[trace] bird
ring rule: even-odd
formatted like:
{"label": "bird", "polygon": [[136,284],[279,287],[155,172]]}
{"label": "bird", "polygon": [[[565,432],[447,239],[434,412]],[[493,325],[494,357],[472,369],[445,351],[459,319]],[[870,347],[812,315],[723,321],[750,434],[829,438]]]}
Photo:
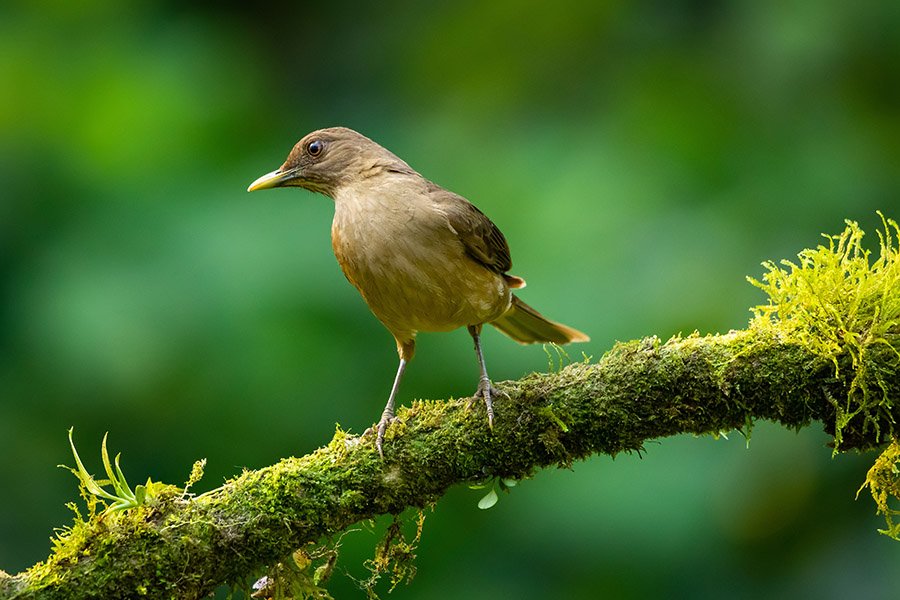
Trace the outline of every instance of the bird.
{"label": "bird", "polygon": [[414,358],[417,332],[443,332],[465,327],[472,338],[480,372],[475,398],[483,398],[490,429],[494,420],[493,399],[502,393],[492,385],[485,364],[481,340],[482,325],[489,324],[520,344],[586,342],[590,337],[578,330],[546,318],[511,292],[525,287],[525,279],[509,274],[512,265],[508,243],[498,227],[474,204],[428,180],[393,153],[362,134],[343,126],[315,130],[296,142],[281,167],[254,180],[247,191],[296,186],[332,198],[335,208],[331,232],[333,252],[347,280],[359,291],[371,311],[395,338],[400,363],[378,425],[375,445],[382,458],[385,432],[393,420],[398,390],[408,363]]}

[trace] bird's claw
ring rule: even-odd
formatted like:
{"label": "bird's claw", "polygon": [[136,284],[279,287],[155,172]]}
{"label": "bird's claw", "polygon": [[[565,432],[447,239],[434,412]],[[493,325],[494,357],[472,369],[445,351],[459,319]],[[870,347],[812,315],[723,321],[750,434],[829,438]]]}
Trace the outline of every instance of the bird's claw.
{"label": "bird's claw", "polygon": [[371,427],[363,433],[363,438],[369,435],[374,431],[376,434],[376,438],[375,442],[376,448],[381,458],[384,458],[383,449],[383,443],[386,431],[389,425],[397,421],[397,418],[393,415],[384,414],[378,424],[373,428]]}
{"label": "bird's claw", "polygon": [[475,399],[480,397],[484,399],[487,415],[489,428],[492,430],[494,414],[492,401],[494,397],[502,396],[508,398],[508,394],[494,386],[489,379],[481,378],[474,394],[470,405]]}

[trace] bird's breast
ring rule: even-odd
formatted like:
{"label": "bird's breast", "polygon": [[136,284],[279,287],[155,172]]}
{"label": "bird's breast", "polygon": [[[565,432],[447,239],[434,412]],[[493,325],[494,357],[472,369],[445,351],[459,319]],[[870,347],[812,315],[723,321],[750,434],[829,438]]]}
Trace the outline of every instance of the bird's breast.
{"label": "bird's breast", "polygon": [[466,325],[483,323],[498,318],[510,305],[510,292],[503,278],[466,255],[462,244],[442,213],[432,207],[414,202],[398,202],[396,197],[385,199],[366,197],[361,199],[337,199],[332,235],[334,253],[347,279],[358,289],[373,312],[396,336],[403,337],[418,331],[445,331]]}

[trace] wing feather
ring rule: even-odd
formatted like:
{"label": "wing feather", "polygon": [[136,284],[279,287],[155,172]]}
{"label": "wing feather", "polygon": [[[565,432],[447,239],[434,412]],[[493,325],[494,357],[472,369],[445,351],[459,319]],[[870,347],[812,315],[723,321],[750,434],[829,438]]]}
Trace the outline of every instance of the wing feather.
{"label": "wing feather", "polygon": [[450,227],[455,231],[469,256],[489,269],[500,274],[506,273],[512,266],[508,243],[499,228],[479,209],[464,198],[431,183],[429,191],[433,201],[446,215]]}

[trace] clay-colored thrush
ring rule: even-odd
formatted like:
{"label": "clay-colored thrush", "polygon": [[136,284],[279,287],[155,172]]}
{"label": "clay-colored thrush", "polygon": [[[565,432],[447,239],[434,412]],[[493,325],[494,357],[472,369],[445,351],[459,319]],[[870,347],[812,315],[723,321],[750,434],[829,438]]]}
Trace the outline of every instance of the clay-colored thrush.
{"label": "clay-colored thrush", "polygon": [[545,318],[509,291],[526,285],[523,279],[506,273],[511,267],[510,251],[502,233],[481,211],[465,199],[430,182],[388,150],[353,130],[338,127],[313,131],[298,142],[280,168],[257,179],[249,186],[248,191],[295,185],[331,197],[336,205],[331,237],[334,253],[347,279],[357,288],[374,314],[395,337],[400,362],[389,397],[377,427],[376,447],[381,454],[385,431],[393,417],[396,394],[407,363],[413,358],[418,331],[447,331],[465,326],[473,337],[481,377],[475,395],[484,398],[489,425],[493,419],[492,397],[498,393],[491,383],[485,367],[480,340],[481,327],[487,322],[519,343],[552,342],[559,344],[588,341],[588,335]]}

